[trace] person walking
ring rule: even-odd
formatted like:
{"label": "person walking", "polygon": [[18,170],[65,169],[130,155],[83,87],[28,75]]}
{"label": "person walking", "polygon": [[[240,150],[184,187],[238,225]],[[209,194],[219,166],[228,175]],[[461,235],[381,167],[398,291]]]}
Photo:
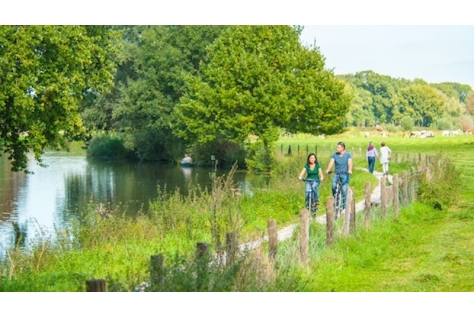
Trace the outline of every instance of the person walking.
{"label": "person walking", "polygon": [[345,209],[347,193],[349,183],[350,179],[350,175],[352,175],[352,170],[353,162],[351,153],[345,151],[346,148],[344,142],[338,142],[336,148],[336,152],[332,154],[330,161],[326,170],[326,174],[328,174],[334,164],[335,168],[335,173],[332,182],[332,193],[334,197],[336,190],[336,185],[339,179],[341,181],[342,187],[341,194],[342,192],[342,209]]}
{"label": "person walking", "polygon": [[373,174],[375,165],[375,162],[379,155],[378,154],[377,149],[373,146],[373,142],[371,141],[370,140],[366,153],[366,159],[368,163],[368,171],[372,174]]}
{"label": "person walking", "polygon": [[[318,160],[316,155],[314,153],[310,153],[307,158],[306,164],[305,164],[298,177],[299,180],[302,180],[305,175],[307,180],[305,190],[305,203],[307,208],[311,210],[311,207],[308,207],[309,197],[312,190],[313,196],[312,201],[315,205],[319,205],[319,197],[318,188],[320,184],[324,179],[321,166]],[[314,180],[313,182],[310,180]]]}
{"label": "person walking", "polygon": [[391,149],[387,146],[386,146],[385,142],[383,142],[381,143],[380,154],[380,161],[382,165],[383,173],[383,175],[388,175],[389,169],[389,164],[391,157]]}

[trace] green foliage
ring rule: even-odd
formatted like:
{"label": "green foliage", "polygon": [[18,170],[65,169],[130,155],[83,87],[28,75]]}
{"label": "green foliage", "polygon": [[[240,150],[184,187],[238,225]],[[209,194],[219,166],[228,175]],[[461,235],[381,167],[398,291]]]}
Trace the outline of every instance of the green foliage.
{"label": "green foliage", "polygon": [[109,94],[103,94],[90,99],[84,106],[83,116],[87,126],[91,129],[103,129],[120,133],[127,148],[133,151],[138,159],[152,161],[174,161],[182,157],[185,148],[182,138],[178,138],[173,134],[172,129],[176,122],[174,108],[185,88],[182,73],[197,74],[200,62],[205,58],[207,46],[214,41],[226,26],[124,26],[118,28],[122,33],[121,50],[117,59],[118,69],[116,73],[114,90]]}
{"label": "green foliage", "polygon": [[88,145],[87,150],[87,156],[94,158],[120,159],[123,159],[129,157],[129,153],[125,147],[120,137],[117,134],[97,133],[91,140]]}
{"label": "green foliage", "polygon": [[209,143],[201,144],[203,143],[193,143],[187,152],[192,156],[194,162],[201,165],[212,165],[211,157],[213,154],[218,162],[219,167],[230,167],[236,163],[240,170],[246,168],[245,159],[247,155],[247,151],[245,145],[236,143],[228,140],[215,139],[215,140]]}
{"label": "green foliage", "polygon": [[409,116],[404,116],[401,120],[401,125],[403,130],[406,131],[412,131],[414,127],[414,123],[413,119]]}
{"label": "green foliage", "polygon": [[349,96],[344,93],[344,83],[336,79],[330,71],[324,69],[324,59],[316,49],[307,49],[300,44],[298,30],[288,26],[231,26],[209,47],[207,60],[201,64],[199,75],[188,74],[186,81],[187,90],[176,109],[180,122],[175,131],[179,136],[193,142],[207,143],[217,138],[223,138],[240,143],[245,142],[250,135],[255,135],[263,142],[265,151],[278,137],[278,130],[283,127],[289,131],[332,133],[341,131],[344,123],[344,116],[349,106]]}
{"label": "green foliage", "polygon": [[262,141],[256,141],[258,142],[248,144],[248,154],[245,162],[248,168],[249,169],[256,172],[271,172],[276,161],[276,158],[273,152],[268,151]]}
{"label": "green foliage", "polygon": [[339,78],[347,82],[350,91],[353,96],[350,110],[346,117],[348,125],[363,126],[373,126],[374,124],[391,123],[399,125],[404,117],[409,117],[414,121],[414,125],[422,127],[428,127],[442,117],[460,117],[466,109],[469,95],[472,90],[471,86],[452,83],[429,84],[421,79],[410,80],[393,78],[370,71],[362,71],[354,74],[338,75]]}
{"label": "green foliage", "polygon": [[440,118],[440,119],[436,121],[436,128],[439,130],[452,130],[453,128],[453,124],[451,120],[447,118]]}
{"label": "green foliage", "polygon": [[460,191],[463,187],[463,181],[461,169],[456,168],[448,154],[444,153],[439,153],[431,158],[431,164],[422,176],[418,189],[418,197],[420,201],[431,205],[437,209],[446,209],[457,201],[459,197]]}
{"label": "green foliage", "polygon": [[112,61],[115,50],[113,44],[116,35],[110,28],[99,26],[57,26],[53,25],[9,26],[0,26],[0,143],[3,153],[9,153],[8,157],[12,162],[12,169],[16,171],[26,169],[28,151],[33,151],[36,160],[41,163],[41,154],[46,147],[54,149],[67,147],[68,142],[74,139],[83,138],[85,132],[79,113],[79,101],[89,93],[106,91],[112,83],[114,68]]}

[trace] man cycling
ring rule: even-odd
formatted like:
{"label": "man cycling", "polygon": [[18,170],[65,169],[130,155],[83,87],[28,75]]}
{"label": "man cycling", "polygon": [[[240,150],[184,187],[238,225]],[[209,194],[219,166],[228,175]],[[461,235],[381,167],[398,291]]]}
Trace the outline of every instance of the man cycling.
{"label": "man cycling", "polygon": [[335,173],[332,182],[332,192],[334,197],[336,190],[336,185],[339,179],[342,185],[342,209],[345,209],[347,193],[349,183],[352,172],[352,168],[353,164],[352,157],[351,153],[345,151],[345,144],[342,142],[337,142],[336,152],[332,154],[329,164],[326,170],[327,175],[335,163]]}

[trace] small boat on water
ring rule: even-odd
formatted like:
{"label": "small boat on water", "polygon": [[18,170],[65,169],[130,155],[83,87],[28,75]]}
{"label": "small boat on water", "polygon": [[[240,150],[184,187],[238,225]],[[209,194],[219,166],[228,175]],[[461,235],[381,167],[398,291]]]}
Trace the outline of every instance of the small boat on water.
{"label": "small boat on water", "polygon": [[192,158],[186,154],[185,153],[185,157],[181,160],[180,161],[180,166],[185,167],[191,167],[193,165]]}

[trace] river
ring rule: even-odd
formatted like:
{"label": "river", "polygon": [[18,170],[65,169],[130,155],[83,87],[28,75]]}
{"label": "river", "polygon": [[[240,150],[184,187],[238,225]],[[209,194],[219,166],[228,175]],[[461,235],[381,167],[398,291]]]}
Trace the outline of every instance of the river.
{"label": "river", "polygon": [[[4,256],[6,249],[11,248],[16,240],[15,236],[21,235],[26,248],[29,241],[35,238],[40,234],[54,237],[54,229],[68,226],[73,219],[90,204],[95,205],[101,203],[107,207],[132,215],[141,210],[146,213],[149,201],[156,199],[158,187],[171,191],[178,191],[185,196],[191,186],[210,187],[212,172],[218,176],[229,173],[230,169],[216,169],[197,167],[183,167],[167,164],[119,162],[87,159],[84,152],[47,151],[42,157],[47,167],[41,167],[31,157],[27,168],[34,174],[26,174],[22,172],[10,172],[10,164],[5,154],[0,159],[0,257]],[[237,171],[234,175],[234,179],[242,193],[251,194],[254,187],[262,187],[268,181],[268,177],[249,174],[244,171]]]}

